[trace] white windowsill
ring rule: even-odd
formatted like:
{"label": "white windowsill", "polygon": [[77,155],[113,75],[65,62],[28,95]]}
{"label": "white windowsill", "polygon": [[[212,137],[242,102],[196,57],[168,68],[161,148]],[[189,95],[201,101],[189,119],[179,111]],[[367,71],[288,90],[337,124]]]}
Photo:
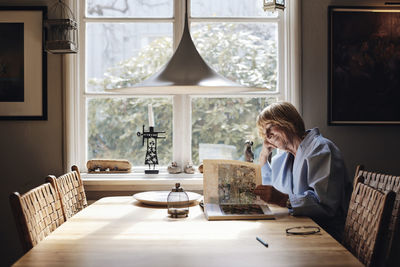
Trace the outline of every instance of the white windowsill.
{"label": "white windowsill", "polygon": [[129,173],[120,173],[116,174],[110,173],[111,174],[97,173],[80,173],[84,184],[85,190],[90,191],[137,191],[160,190],[170,190],[174,187],[175,183],[180,183],[185,190],[203,190],[203,176],[201,173],[189,174],[184,173],[176,174],[170,174],[165,172],[161,172],[158,174],[144,174],[144,172],[133,172]]}

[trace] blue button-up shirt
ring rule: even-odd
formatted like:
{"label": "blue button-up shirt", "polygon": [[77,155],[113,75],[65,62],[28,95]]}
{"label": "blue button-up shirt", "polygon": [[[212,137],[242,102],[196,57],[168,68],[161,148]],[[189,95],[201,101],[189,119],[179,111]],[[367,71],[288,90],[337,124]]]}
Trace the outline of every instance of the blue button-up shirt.
{"label": "blue button-up shirt", "polygon": [[299,146],[295,157],[291,154],[287,152],[280,152],[272,158],[271,165],[267,162],[262,168],[263,185],[271,185],[278,190],[289,195],[293,215],[301,215],[308,216],[312,218],[336,238],[340,240],[346,215],[352,187],[339,149],[329,140],[323,137],[319,132],[318,127],[307,131],[306,136]]}

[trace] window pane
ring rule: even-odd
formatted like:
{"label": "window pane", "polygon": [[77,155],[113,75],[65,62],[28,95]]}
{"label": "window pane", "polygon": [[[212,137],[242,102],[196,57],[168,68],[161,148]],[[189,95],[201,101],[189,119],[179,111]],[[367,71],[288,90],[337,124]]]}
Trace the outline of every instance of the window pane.
{"label": "window pane", "polygon": [[160,166],[166,166],[171,162],[172,148],[172,97],[159,97],[157,98],[99,98],[87,100],[88,159],[127,159],[132,163],[133,167],[138,166],[144,166],[146,150],[146,141],[144,147],[142,144],[142,137],[137,136],[137,132],[142,132],[143,125],[145,125],[145,130],[148,131],[148,104],[152,103],[153,109],[155,126],[154,131],[165,131],[166,133],[159,136],[166,136],[166,139],[158,139],[157,143],[158,161]]}
{"label": "window pane", "polygon": [[277,17],[278,12],[264,12],[263,7],[263,0],[192,0],[191,9],[191,16],[194,17]]}
{"label": "window pane", "polygon": [[267,88],[268,91],[277,91],[278,69],[278,50],[277,27],[277,23],[192,23],[192,35],[198,51],[208,64],[215,70],[222,75],[236,82],[246,86]]}
{"label": "window pane", "polygon": [[86,13],[87,17],[134,17],[138,18],[147,17],[169,17],[169,18],[173,16],[173,0],[107,0],[87,0]]}
{"label": "window pane", "polygon": [[274,97],[268,98],[253,98],[205,98],[197,97],[192,99],[192,156],[193,162],[196,166],[204,159],[229,159],[244,160],[244,144],[246,140],[250,140],[254,142],[253,149],[257,162],[262,146],[262,140],[258,135],[258,131],[256,125],[256,118],[260,111],[269,104],[276,101]]}
{"label": "window pane", "polygon": [[130,86],[143,80],[155,72],[165,64],[172,54],[172,24],[168,23],[88,23],[86,35],[87,42],[86,47],[87,90],[99,92],[108,89],[118,88]]}

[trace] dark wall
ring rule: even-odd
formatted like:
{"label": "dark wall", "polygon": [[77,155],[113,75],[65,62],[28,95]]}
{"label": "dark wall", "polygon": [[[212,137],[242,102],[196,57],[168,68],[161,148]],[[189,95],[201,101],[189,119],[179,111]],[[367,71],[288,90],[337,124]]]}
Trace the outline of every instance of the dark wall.
{"label": "dark wall", "polygon": [[383,6],[385,1],[353,0],[340,1],[326,0],[302,0],[302,100],[303,114],[307,128],[318,127],[324,136],[334,141],[341,150],[345,159],[349,174],[354,177],[355,168],[357,164],[364,164],[367,169],[385,172],[391,174],[400,175],[400,163],[398,154],[400,150],[400,126],[380,126],[376,125],[372,126],[328,126],[327,121],[328,63],[328,5],[343,5],[360,6],[364,5]]}
{"label": "dark wall", "polygon": [[[47,81],[48,86],[47,90],[48,94],[48,121],[0,121],[0,165],[1,169],[0,180],[0,206],[1,222],[0,233],[2,248],[0,251],[0,266],[9,266],[22,256],[22,252],[17,233],[8,198],[10,193],[16,191],[23,193],[30,189],[43,183],[45,178],[49,174],[61,174],[63,170],[62,149],[62,101],[61,78],[61,56],[47,54],[47,61],[48,76]],[[20,5],[24,6],[33,5],[47,5],[47,1],[43,1],[33,0],[29,1],[11,0],[8,1],[0,0],[0,6],[11,5]]]}

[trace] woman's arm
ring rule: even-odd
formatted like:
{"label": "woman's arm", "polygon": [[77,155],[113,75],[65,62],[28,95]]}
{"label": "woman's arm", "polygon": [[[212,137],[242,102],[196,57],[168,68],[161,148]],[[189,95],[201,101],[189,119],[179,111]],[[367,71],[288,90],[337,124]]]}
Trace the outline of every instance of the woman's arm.
{"label": "woman's arm", "polygon": [[283,207],[286,207],[287,202],[288,198],[288,195],[280,192],[273,187],[268,185],[258,185],[254,191],[255,194],[260,196],[261,199],[268,203],[276,204]]}
{"label": "woman's arm", "polygon": [[343,196],[345,172],[344,166],[339,158],[334,155],[335,151],[332,152],[327,145],[320,147],[305,159],[303,168],[298,169],[306,169],[308,172],[296,173],[293,174],[300,177],[300,186],[309,189],[301,193],[297,192],[290,196],[290,201],[293,208],[293,215],[303,215],[317,217],[329,217],[334,216],[342,200]]}
{"label": "woman's arm", "polygon": [[260,153],[259,159],[259,163],[262,167],[263,166],[267,163],[270,156],[274,147],[268,141],[264,140],[262,149]]}

